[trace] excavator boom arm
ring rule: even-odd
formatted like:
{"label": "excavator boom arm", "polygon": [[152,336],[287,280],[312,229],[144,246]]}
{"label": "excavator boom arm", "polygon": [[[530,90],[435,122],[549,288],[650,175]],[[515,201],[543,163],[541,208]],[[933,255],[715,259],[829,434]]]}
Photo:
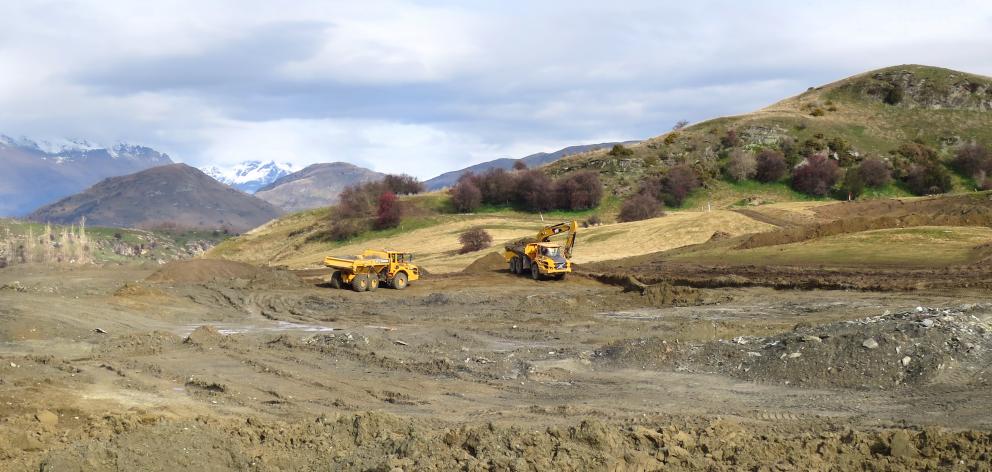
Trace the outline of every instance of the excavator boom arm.
{"label": "excavator boom arm", "polygon": [[576,221],[571,221],[571,223],[564,222],[557,224],[544,227],[537,235],[537,241],[542,242],[547,242],[556,235],[564,233],[568,233],[568,237],[563,247],[563,253],[566,258],[571,258],[577,232],[578,226]]}

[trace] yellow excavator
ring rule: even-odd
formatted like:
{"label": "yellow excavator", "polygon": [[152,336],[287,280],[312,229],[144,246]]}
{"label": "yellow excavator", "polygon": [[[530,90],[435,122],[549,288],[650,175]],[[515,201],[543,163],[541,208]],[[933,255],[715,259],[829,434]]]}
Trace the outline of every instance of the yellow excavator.
{"label": "yellow excavator", "polygon": [[[509,267],[510,272],[516,274],[529,274],[535,280],[550,278],[561,280],[572,271],[571,258],[578,227],[576,220],[570,223],[561,223],[544,227],[539,232],[534,241],[520,241],[512,243],[506,245],[503,255]],[[550,242],[551,238],[564,233],[568,235],[564,244]]]}

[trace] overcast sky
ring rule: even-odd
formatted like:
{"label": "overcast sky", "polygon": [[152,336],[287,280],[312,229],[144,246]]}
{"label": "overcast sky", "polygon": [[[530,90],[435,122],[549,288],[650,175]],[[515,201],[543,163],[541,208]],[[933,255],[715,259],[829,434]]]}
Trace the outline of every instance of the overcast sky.
{"label": "overcast sky", "polygon": [[123,141],[148,145],[193,165],[229,165],[249,159],[288,161],[300,166],[316,162],[347,161],[383,172],[407,172],[423,178],[496,157],[517,157],[574,144],[645,138],[666,132],[678,119],[698,120],[750,111],[817,85],[873,68],[904,63],[921,63],[992,75],[992,5],[988,2],[815,2],[515,1],[364,2],[302,1],[8,1],[0,2],[0,133],[42,139],[80,137],[103,143]]}

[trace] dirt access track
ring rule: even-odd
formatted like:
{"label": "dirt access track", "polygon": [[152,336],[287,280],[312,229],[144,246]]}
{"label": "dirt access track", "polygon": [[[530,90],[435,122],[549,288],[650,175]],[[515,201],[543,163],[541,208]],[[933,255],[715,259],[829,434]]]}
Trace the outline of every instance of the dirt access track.
{"label": "dirt access track", "polygon": [[0,469],[53,471],[186,470],[467,470],[988,470],[992,451],[992,393],[988,369],[992,347],[992,310],[985,291],[860,292],[739,287],[712,289],[656,285],[633,290],[576,276],[562,282],[538,282],[477,265],[471,273],[429,277],[406,290],[357,293],[307,283],[287,272],[219,261],[197,261],[167,266],[158,271],[118,267],[65,270],[25,265],[0,271]]}

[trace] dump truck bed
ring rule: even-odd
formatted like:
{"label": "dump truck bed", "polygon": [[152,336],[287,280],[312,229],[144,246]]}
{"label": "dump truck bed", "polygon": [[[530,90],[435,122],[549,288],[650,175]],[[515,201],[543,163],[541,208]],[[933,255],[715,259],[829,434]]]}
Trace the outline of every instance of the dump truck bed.
{"label": "dump truck bed", "polygon": [[359,268],[381,266],[389,264],[389,260],[385,258],[371,257],[373,258],[367,258],[360,256],[327,256],[324,260],[324,265],[331,268],[340,270],[355,271]]}

